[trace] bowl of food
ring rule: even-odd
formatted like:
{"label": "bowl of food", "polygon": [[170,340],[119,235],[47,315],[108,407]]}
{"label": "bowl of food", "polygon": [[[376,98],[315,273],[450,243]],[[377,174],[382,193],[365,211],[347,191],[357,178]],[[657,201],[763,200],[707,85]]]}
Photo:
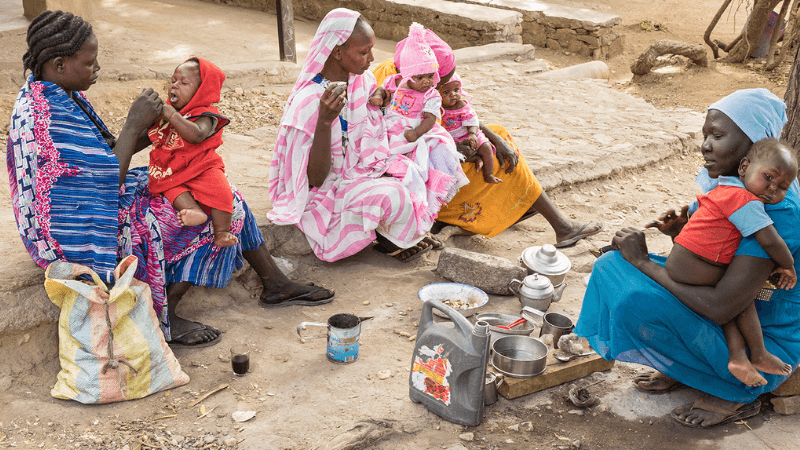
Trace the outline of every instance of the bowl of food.
{"label": "bowl of food", "polygon": [[[463,316],[468,317],[476,313],[479,308],[487,304],[489,299],[487,294],[480,289],[469,285],[457,283],[433,283],[425,286],[418,291],[418,297],[424,302],[428,300],[437,300],[461,313]],[[445,314],[434,308],[433,313],[440,317],[447,318]]]}

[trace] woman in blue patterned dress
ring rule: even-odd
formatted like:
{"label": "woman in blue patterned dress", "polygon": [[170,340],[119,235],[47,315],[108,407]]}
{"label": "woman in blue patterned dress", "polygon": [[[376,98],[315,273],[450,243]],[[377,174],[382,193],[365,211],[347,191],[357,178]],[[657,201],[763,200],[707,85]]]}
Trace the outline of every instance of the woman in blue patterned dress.
{"label": "woman in blue patterned dress", "polygon": [[118,260],[127,255],[135,255],[141,260],[135,276],[151,286],[154,304],[167,340],[172,345],[207,345],[218,341],[220,332],[212,327],[178,317],[175,313],[177,304],[191,285],[225,287],[245,258],[254,268],[265,286],[259,303],[265,307],[324,304],[331,301],[334,292],[319,287],[291,282],[275,265],[251,213],[235,188],[234,213],[231,231],[237,234],[240,244],[225,248],[214,246],[211,222],[193,227],[181,227],[171,206],[164,198],[149,195],[147,167],[129,169],[132,155],[150,145],[145,132],[160,114],[162,101],[152,89],[145,89],[133,103],[119,136],[115,138],[95,112],[82,92],[96,82],[99,69],[97,39],[90,24],[70,13],[46,11],[32,21],[27,32],[28,50],[23,58],[25,69],[31,72],[17,98],[12,115],[7,148],[7,160],[13,207],[19,231],[26,248],[35,262],[45,269],[52,261],[63,260],[88,266],[108,281]]}

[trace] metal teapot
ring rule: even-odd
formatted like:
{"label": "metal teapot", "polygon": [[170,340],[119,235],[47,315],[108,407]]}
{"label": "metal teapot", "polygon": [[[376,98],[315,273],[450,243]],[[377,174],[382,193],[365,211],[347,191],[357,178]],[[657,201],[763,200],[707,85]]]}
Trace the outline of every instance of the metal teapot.
{"label": "metal teapot", "polygon": [[508,288],[513,293],[518,296],[523,307],[527,306],[542,311],[546,311],[552,302],[558,302],[566,285],[565,281],[555,288],[547,277],[535,273],[526,277],[522,281],[514,279],[509,283]]}

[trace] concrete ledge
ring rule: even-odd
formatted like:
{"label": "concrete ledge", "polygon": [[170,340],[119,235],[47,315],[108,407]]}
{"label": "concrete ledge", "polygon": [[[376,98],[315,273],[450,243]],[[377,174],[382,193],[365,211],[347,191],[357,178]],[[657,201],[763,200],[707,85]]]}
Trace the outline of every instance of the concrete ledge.
{"label": "concrete ledge", "polygon": [[479,46],[463,48],[454,51],[457,64],[467,64],[502,59],[514,59],[518,57],[529,60],[534,58],[535,49],[533,45],[525,44],[497,43]]}

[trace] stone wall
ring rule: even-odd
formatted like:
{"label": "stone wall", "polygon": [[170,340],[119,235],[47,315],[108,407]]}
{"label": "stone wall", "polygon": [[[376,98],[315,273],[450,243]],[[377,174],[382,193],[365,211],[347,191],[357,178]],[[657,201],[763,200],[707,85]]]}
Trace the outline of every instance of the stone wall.
{"label": "stone wall", "polygon": [[[523,43],[568,52],[595,59],[607,59],[622,53],[624,46],[624,38],[619,31],[620,17],[585,9],[573,8],[531,0],[293,0],[294,15],[319,22],[331,9],[345,7],[361,12],[373,27],[378,37],[398,41],[407,36],[408,27],[414,20],[433,30],[455,49],[498,42]],[[230,4],[267,11],[275,11],[275,0],[205,0],[226,4]],[[519,14],[509,16],[509,11]]]}
{"label": "stone wall", "polygon": [[[442,0],[293,0],[294,16],[319,22],[330,10],[340,7],[344,7],[361,12],[380,38],[398,41],[408,36],[408,27],[413,22],[418,22],[435,32],[454,49],[500,42],[509,43],[522,43],[522,13],[506,9],[497,9],[477,4],[468,4]],[[275,11],[275,0],[205,0],[225,4],[231,4],[266,11]]]}
{"label": "stone wall", "polygon": [[534,46],[566,51],[595,59],[607,59],[622,53],[624,46],[624,37],[620,33],[617,26],[622,22],[620,17],[590,10],[574,8],[541,2],[537,0],[450,0],[521,12],[523,19],[522,43],[535,45]]}

